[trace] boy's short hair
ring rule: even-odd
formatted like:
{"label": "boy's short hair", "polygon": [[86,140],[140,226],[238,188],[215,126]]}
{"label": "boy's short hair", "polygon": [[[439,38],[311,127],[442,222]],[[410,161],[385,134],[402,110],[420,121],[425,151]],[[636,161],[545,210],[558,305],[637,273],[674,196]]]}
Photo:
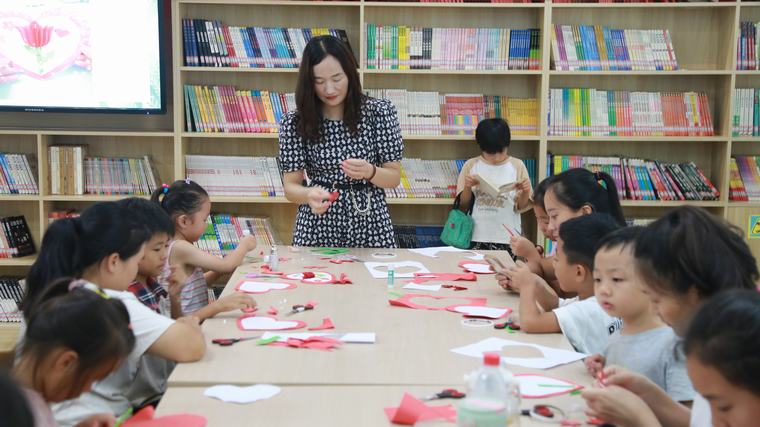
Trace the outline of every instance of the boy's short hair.
{"label": "boy's short hair", "polygon": [[501,118],[482,119],[478,125],[475,133],[476,141],[479,146],[481,151],[490,154],[496,154],[501,153],[504,149],[509,147],[511,142],[511,133],[507,122]]}
{"label": "boy's short hair", "polygon": [[562,248],[569,263],[582,265],[590,270],[593,269],[593,260],[600,243],[605,236],[621,227],[610,214],[602,213],[593,213],[591,214],[571,219],[561,224],[559,231],[559,236],[563,244]]}
{"label": "boy's short hair", "polygon": [[635,243],[637,238],[642,231],[644,227],[640,226],[627,226],[612,232],[602,238],[599,242],[597,251],[605,249],[622,248],[628,247],[635,248]]}
{"label": "boy's short hair", "polygon": [[132,197],[119,200],[118,203],[129,210],[136,220],[147,228],[151,238],[160,233],[165,233],[171,238],[174,234],[174,228],[172,220],[164,210],[158,205],[146,199],[137,197]]}

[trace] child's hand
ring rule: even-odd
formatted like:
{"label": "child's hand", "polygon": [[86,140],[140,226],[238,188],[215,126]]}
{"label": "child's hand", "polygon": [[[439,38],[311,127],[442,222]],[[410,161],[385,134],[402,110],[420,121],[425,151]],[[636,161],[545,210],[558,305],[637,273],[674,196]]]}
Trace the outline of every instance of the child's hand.
{"label": "child's hand", "polygon": [[530,191],[530,181],[528,178],[524,178],[524,179],[517,183],[515,187],[518,193],[524,193]]}
{"label": "child's hand", "polygon": [[325,213],[332,203],[329,201],[330,197],[330,193],[320,187],[311,187],[308,192],[307,197],[307,201],[313,213],[317,215],[321,215]]}
{"label": "child's hand", "polygon": [[515,292],[519,293],[521,288],[525,286],[529,286],[536,282],[536,275],[532,272],[527,264],[521,261],[517,261],[515,266],[507,268],[507,274],[511,280],[511,287]]}
{"label": "child's hand", "polygon": [[606,361],[604,357],[600,354],[595,354],[584,359],[585,367],[586,365],[587,370],[592,377],[598,378],[599,374],[603,369]]}
{"label": "child's hand", "polygon": [[506,270],[502,270],[498,272],[497,271],[496,277],[499,286],[503,289],[507,291],[511,291],[512,290],[511,285],[511,279],[508,274]]}
{"label": "child's hand", "polygon": [[598,418],[608,423],[637,427],[661,426],[656,417],[645,401],[635,394],[619,386],[610,386],[603,389],[596,389],[588,388],[582,392],[582,396],[586,401],[588,408],[586,414],[591,417]]}
{"label": "child's hand", "polygon": [[248,294],[240,292],[234,292],[233,294],[223,297],[216,301],[220,313],[221,312],[226,312],[253,308],[257,306],[255,300]]}
{"label": "child's hand", "polygon": [[479,181],[477,177],[474,175],[467,175],[465,178],[465,188],[471,189],[474,185],[475,186],[479,185]]}
{"label": "child's hand", "polygon": [[512,236],[509,243],[512,250],[515,255],[527,259],[532,258],[538,255],[538,252],[533,242],[526,238],[522,236]]}
{"label": "child's hand", "polygon": [[74,426],[76,427],[111,427],[117,421],[115,415],[106,413],[102,413],[100,414],[96,414],[89,417],[79,423]]}
{"label": "child's hand", "polygon": [[245,247],[248,251],[255,249],[257,245],[257,241],[255,237],[251,235],[247,235],[240,239],[239,246],[241,246]]}
{"label": "child's hand", "polygon": [[183,289],[187,282],[187,276],[184,269],[179,265],[175,264],[170,266],[170,273],[167,278],[168,286],[168,292],[170,297],[178,297]]}

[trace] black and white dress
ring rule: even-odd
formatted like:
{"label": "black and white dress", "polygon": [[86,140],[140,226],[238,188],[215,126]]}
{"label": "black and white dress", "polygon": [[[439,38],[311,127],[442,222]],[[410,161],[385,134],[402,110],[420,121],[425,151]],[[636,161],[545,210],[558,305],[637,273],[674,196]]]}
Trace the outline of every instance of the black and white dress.
{"label": "black and white dress", "polygon": [[[284,114],[280,124],[279,139],[279,159],[283,173],[305,170],[310,183],[315,182],[343,185],[350,184],[367,184],[367,180],[354,180],[343,173],[341,167],[342,161],[351,158],[363,159],[376,166],[401,160],[403,151],[401,132],[396,110],[391,101],[371,98],[367,98],[362,107],[362,117],[356,134],[351,134],[343,122],[323,119],[321,124],[322,140],[318,142],[305,141],[296,131],[297,111]],[[340,196],[323,215],[315,215],[308,204],[299,205],[293,237],[293,245],[327,247],[396,247],[392,225],[385,198],[384,190],[370,184],[369,188],[340,190]]]}

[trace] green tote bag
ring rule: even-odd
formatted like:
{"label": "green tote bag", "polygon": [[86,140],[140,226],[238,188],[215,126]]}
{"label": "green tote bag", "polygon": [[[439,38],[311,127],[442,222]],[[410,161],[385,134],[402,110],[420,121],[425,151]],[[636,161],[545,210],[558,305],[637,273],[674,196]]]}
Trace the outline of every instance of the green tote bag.
{"label": "green tote bag", "polygon": [[462,249],[469,249],[470,247],[474,223],[471,216],[474,204],[474,193],[472,202],[466,213],[460,210],[460,192],[455,199],[453,207],[449,214],[440,237],[441,241],[447,245]]}

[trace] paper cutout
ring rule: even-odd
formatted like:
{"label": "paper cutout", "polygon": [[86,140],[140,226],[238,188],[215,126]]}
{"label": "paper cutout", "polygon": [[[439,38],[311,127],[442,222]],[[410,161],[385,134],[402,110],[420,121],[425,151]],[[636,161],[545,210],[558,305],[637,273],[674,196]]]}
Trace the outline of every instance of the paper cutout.
{"label": "paper cutout", "polygon": [[269,264],[263,264],[260,268],[262,273],[265,274],[270,275],[281,276],[285,274],[284,272],[274,271],[270,268]]}
{"label": "paper cutout", "polygon": [[[432,307],[413,302],[412,299],[423,298],[428,298],[436,300],[443,300],[447,299],[464,300],[468,301],[471,306],[485,305],[487,301],[487,298],[475,297],[454,297],[438,296],[422,294],[407,294],[402,297],[394,300],[389,300],[390,305],[416,309],[439,310],[444,310],[448,307]],[[457,305],[463,305],[462,303]]]}
{"label": "paper cutout", "polygon": [[270,306],[267,312],[268,314],[276,316],[278,313],[279,312],[278,309],[273,306]]}
{"label": "paper cutout", "polygon": [[518,374],[514,376],[518,379],[520,386],[520,391],[523,398],[546,398],[571,393],[584,387],[580,385],[566,380],[535,374]]}
{"label": "paper cutout", "polygon": [[329,351],[335,348],[339,348],[343,344],[341,341],[325,336],[313,336],[305,339],[293,338],[287,338],[284,343],[279,341],[273,342],[269,345],[274,346],[300,348],[321,350],[325,351]]}
{"label": "paper cutout", "polygon": [[537,369],[546,369],[583,359],[588,355],[573,351],[565,350],[498,338],[488,338],[473,344],[453,349],[450,351],[463,355],[476,358],[482,358],[483,352],[504,352],[509,353],[509,346],[520,347],[532,347],[542,353],[544,357],[531,358],[502,356],[502,362],[508,364]]}
{"label": "paper cutout", "polygon": [[466,271],[481,274],[494,274],[496,273],[488,263],[484,263],[469,261],[461,261],[458,265]]}
{"label": "paper cutout", "polygon": [[185,413],[163,416],[158,418],[154,418],[155,414],[155,409],[151,406],[146,406],[120,425],[126,427],[205,427],[207,423],[207,419],[203,416]]}
{"label": "paper cutout", "polygon": [[305,327],[307,323],[297,320],[279,320],[273,317],[249,315],[238,318],[238,327],[242,330],[286,330],[297,329]]}
{"label": "paper cutout", "polygon": [[349,253],[350,251],[349,249],[345,248],[315,248],[317,249],[312,249],[311,252],[320,254],[325,255],[335,255]]}
{"label": "paper cutout", "polygon": [[345,273],[341,273],[339,278],[334,280],[333,284],[351,284],[353,283],[348,277]]}
{"label": "paper cutout", "polygon": [[283,278],[291,280],[299,280],[303,283],[314,284],[331,284],[336,281],[336,277],[330,273],[326,272],[304,272],[302,273],[294,273],[283,276]]}
{"label": "paper cutout", "polygon": [[461,249],[450,246],[443,246],[441,247],[431,247],[423,248],[409,249],[409,253],[410,252],[425,256],[432,258],[438,258],[438,252],[459,252],[470,253],[478,255],[475,251]]}
{"label": "paper cutout", "polygon": [[313,331],[317,330],[334,329],[334,325],[329,317],[325,317],[327,318],[324,318],[322,324],[316,327],[307,328],[309,329],[307,330]]}
{"label": "paper cutout", "polygon": [[419,284],[424,283],[428,281],[477,281],[477,277],[475,273],[470,272],[466,273],[414,273],[414,280],[410,281],[410,283]]}
{"label": "paper cutout", "polygon": [[261,294],[266,293],[272,290],[287,290],[296,288],[296,285],[279,282],[263,282],[243,280],[239,282],[235,289],[238,291],[253,294]]}
{"label": "paper cutout", "polygon": [[455,291],[463,291],[469,289],[466,287],[461,286],[448,284],[446,285],[442,285],[442,288],[447,288],[452,289]]}
{"label": "paper cutout", "polygon": [[345,343],[372,344],[376,342],[376,334],[368,332],[342,333],[301,332],[289,333],[281,333],[265,332],[262,336],[262,340],[268,340],[274,338],[279,342],[287,342],[288,339],[293,338],[304,340],[313,337],[325,337],[337,339]]}
{"label": "paper cutout", "polygon": [[443,418],[450,422],[456,422],[456,411],[452,405],[441,405],[437,406],[427,405],[421,401],[407,393],[405,393],[398,407],[394,407],[384,408],[386,415],[390,421],[396,424],[409,425],[413,425],[420,421],[425,421]]}
{"label": "paper cutout", "polygon": [[311,266],[305,266],[302,268],[309,269],[318,269],[327,268],[326,266],[322,266],[315,265]]}
{"label": "paper cutout", "polygon": [[440,290],[442,286],[440,285],[424,285],[418,284],[410,283],[402,287],[405,289],[419,290],[426,291],[438,291]]}
{"label": "paper cutout", "polygon": [[507,316],[513,311],[509,308],[502,308],[483,306],[469,306],[459,305],[457,306],[452,306],[445,308],[449,311],[460,313],[468,317],[480,317],[492,319],[499,319]]}
{"label": "paper cutout", "polygon": [[335,264],[352,263],[354,262],[354,260],[346,259],[338,259],[330,258],[328,262]]}
{"label": "paper cutout", "polygon": [[204,392],[205,396],[217,399],[225,402],[243,404],[251,403],[256,401],[268,399],[280,393],[281,388],[270,384],[259,384],[246,387],[241,387],[233,385],[218,385],[207,388]]}
{"label": "paper cutout", "polygon": [[[364,262],[365,266],[373,277],[383,279],[388,277],[388,268],[393,267],[394,271],[394,276],[397,278],[410,278],[422,273],[429,273],[429,271],[422,263],[415,261],[402,261],[398,262]],[[403,272],[404,268],[410,268],[415,270]]]}

